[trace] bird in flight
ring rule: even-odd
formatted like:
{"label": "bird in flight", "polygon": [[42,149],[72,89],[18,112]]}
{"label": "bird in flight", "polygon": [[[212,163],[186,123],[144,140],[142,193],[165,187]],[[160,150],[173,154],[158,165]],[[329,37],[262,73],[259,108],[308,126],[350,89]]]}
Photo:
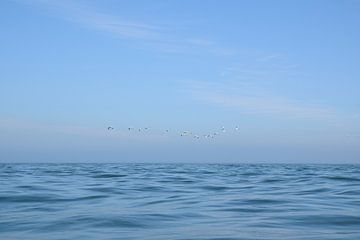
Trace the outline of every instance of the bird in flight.
{"label": "bird in flight", "polygon": [[[192,132],[193,131],[186,130],[180,131],[179,134],[181,137],[185,137],[192,136],[192,138],[196,139],[200,139],[202,137],[208,139],[212,138],[216,138],[218,136],[222,135],[222,133],[226,133],[228,131],[227,130],[224,125],[218,131],[214,131],[214,132],[201,135],[198,135]],[[127,128],[129,132],[149,132],[150,128],[151,129],[150,127],[138,128],[133,127],[129,127]],[[114,130],[114,127],[108,125],[107,130],[110,131]],[[168,128],[166,128],[161,131],[165,131],[165,133],[170,133],[171,130]],[[235,131],[239,131],[239,125],[235,125]],[[350,136],[349,133],[348,136]]]}

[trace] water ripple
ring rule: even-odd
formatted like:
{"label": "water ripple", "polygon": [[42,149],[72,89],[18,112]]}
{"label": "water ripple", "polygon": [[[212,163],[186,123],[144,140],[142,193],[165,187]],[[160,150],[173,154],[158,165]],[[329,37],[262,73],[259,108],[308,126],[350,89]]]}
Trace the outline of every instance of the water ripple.
{"label": "water ripple", "polygon": [[0,164],[0,239],[141,239],[154,240],[177,239],[208,239],[360,239],[360,165],[312,165],[228,164],[94,164]]}

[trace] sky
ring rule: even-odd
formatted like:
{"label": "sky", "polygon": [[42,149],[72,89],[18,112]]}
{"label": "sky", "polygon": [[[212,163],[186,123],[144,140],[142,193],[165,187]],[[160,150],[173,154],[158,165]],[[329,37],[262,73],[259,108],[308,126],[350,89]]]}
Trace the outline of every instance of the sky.
{"label": "sky", "polygon": [[[188,0],[121,1],[41,0],[3,0],[0,4],[0,162],[165,162],[224,163],[360,163],[360,13],[360,0],[305,0],[301,1],[229,0],[192,1]],[[182,131],[191,131],[192,135],[180,137]],[[202,136],[219,132],[215,138],[206,138]],[[196,133],[201,139],[192,138]],[[115,130],[106,130],[111,125]],[[128,132],[128,126],[135,129]]]}

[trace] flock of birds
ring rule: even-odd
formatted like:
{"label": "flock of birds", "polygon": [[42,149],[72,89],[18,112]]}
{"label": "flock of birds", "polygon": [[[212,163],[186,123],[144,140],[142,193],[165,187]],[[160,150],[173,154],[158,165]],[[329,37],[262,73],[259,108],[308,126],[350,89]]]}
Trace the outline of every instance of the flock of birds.
{"label": "flock of birds", "polygon": [[[191,131],[186,130],[182,131],[175,131],[180,137],[184,137],[189,136],[195,138],[193,139],[208,138],[214,138],[222,133],[224,133],[227,131],[224,126],[217,131],[211,132],[213,133],[201,134],[203,135],[196,134]],[[150,128],[149,127],[141,128],[128,127],[128,129],[126,129],[130,132],[146,132],[150,130]],[[106,128],[109,131],[113,131],[115,128],[111,126],[110,126]],[[169,133],[171,132],[170,129],[166,129],[161,131],[164,133]],[[239,131],[239,127],[237,126],[235,126],[234,130],[237,131]]]}

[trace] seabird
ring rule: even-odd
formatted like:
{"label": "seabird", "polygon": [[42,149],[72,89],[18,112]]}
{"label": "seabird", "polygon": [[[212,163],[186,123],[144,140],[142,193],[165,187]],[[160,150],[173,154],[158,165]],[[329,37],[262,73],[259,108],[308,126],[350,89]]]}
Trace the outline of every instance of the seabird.
{"label": "seabird", "polygon": [[[181,134],[181,136],[185,136],[189,134],[189,132],[187,131],[183,131]],[[191,134],[191,133],[190,132],[190,134]]]}
{"label": "seabird", "polygon": [[110,130],[114,130],[114,128],[110,126],[106,129]]}

